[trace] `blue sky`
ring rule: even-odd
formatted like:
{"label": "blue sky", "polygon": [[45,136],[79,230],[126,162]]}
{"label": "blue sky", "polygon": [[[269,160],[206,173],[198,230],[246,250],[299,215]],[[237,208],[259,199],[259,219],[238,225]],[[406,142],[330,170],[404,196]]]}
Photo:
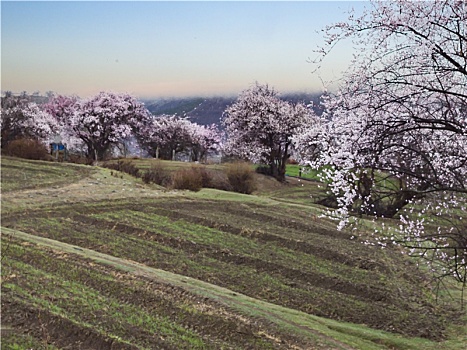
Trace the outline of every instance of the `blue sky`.
{"label": "blue sky", "polygon": [[103,2],[15,2],[1,1],[1,89],[17,92],[52,91],[65,94],[76,94],[83,97],[105,90],[128,92],[140,97],[238,94],[256,81],[272,85],[279,91],[319,91],[323,88],[321,80],[336,78],[349,62],[352,52],[351,46],[344,44],[337,48],[327,60],[320,75],[312,73],[315,67],[306,60],[317,56],[313,51],[324,40],[318,32],[326,25],[346,18],[345,12],[353,7],[359,12],[365,4],[361,2],[309,1],[297,2],[165,2],[152,1],[134,2],[107,1]]}

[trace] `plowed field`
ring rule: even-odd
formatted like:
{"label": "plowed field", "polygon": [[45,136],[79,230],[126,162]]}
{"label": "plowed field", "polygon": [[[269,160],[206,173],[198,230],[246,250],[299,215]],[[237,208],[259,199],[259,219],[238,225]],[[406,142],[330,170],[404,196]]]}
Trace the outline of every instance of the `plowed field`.
{"label": "plowed field", "polygon": [[[13,182],[2,198],[2,279],[2,326],[11,328],[9,344],[14,344],[16,337],[27,337],[34,346],[76,349],[254,349],[401,348],[434,347],[447,337],[447,329],[455,315],[448,304],[437,303],[429,289],[427,276],[397,251],[366,246],[353,239],[353,233],[336,231],[334,223],[318,218],[317,209],[254,196],[234,195],[223,196],[222,191],[208,190],[196,195],[185,192],[167,192],[143,185],[135,180],[110,176],[108,170],[78,168],[67,181],[24,188]],[[3,171],[16,172],[20,162],[11,167],[2,160]],[[40,174],[49,164],[37,162],[35,171]],[[414,344],[402,337],[420,337]],[[362,326],[343,326],[342,320]],[[35,237],[51,239],[42,243],[35,241]]]}

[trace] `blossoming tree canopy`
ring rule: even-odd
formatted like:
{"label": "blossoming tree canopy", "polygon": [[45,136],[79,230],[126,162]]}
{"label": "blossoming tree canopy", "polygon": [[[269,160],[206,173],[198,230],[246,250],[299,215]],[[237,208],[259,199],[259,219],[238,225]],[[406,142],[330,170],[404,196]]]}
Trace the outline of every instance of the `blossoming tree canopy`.
{"label": "blossoming tree canopy", "polygon": [[[328,99],[326,105],[328,113],[333,117],[333,128],[339,143],[324,161],[347,171],[354,168],[373,169],[391,173],[401,180],[398,190],[403,190],[404,194],[393,208],[386,213],[393,215],[412,199],[425,192],[444,191],[465,192],[467,128],[467,56],[466,52],[467,32],[467,4],[462,1],[439,2],[375,1],[371,10],[359,18],[350,17],[348,22],[340,23],[328,27],[326,31],[329,47],[342,38],[351,37],[363,51],[354,61],[346,76],[338,93]],[[374,174],[362,174],[370,187],[361,190],[368,194],[375,179]],[[375,205],[371,199],[364,204]],[[323,48],[323,54],[328,54],[327,48]],[[362,194],[355,191],[355,198]]]}
{"label": "blossoming tree canopy", "polygon": [[56,95],[51,93],[47,102],[41,106],[42,109],[51,115],[55,119],[58,126],[57,137],[59,137],[66,146],[69,151],[78,151],[85,148],[83,141],[78,137],[72,128],[70,122],[72,117],[76,111],[77,105],[79,98],[75,96]]}
{"label": "blossoming tree canopy", "polygon": [[103,159],[110,146],[116,144],[129,137],[136,131],[142,129],[145,124],[149,121],[149,113],[142,103],[138,102],[135,98],[128,94],[122,93],[102,92],[90,98],[77,101],[74,107],[74,111],[68,121],[69,126],[75,135],[84,142],[87,148],[88,157],[98,160]]}
{"label": "blossoming tree canopy", "polygon": [[[466,228],[462,217],[466,207],[467,143],[467,3],[463,1],[373,1],[361,18],[350,15],[347,21],[328,26],[325,30],[326,45],[320,50],[323,60],[339,40],[350,38],[360,51],[345,74],[338,91],[326,99],[327,114],[332,118],[329,129],[333,136],[326,139],[328,152],[322,152],[321,164],[334,165],[329,169],[328,176],[339,207],[338,211],[345,222],[349,210],[382,216],[399,216],[402,220],[400,241],[411,244],[411,248],[422,254],[432,253],[446,264],[446,274],[453,274],[465,284],[467,272],[467,247]],[[436,232],[427,232],[429,222],[438,227]],[[449,225],[439,227],[440,218],[449,220]],[[417,214],[409,204],[420,203]]]}
{"label": "blossoming tree canopy", "polygon": [[151,156],[169,160],[176,154],[183,153],[189,155],[192,161],[200,161],[206,158],[209,153],[213,153],[219,151],[221,142],[221,134],[215,125],[211,125],[207,126],[199,125],[185,118],[182,118],[176,115],[163,115],[154,118],[145,126],[144,131],[140,136],[141,143]]}
{"label": "blossoming tree canopy", "polygon": [[14,96],[9,92],[1,99],[1,147],[4,148],[12,141],[19,138],[31,138],[44,140],[59,129],[55,119],[49,113],[45,112],[25,94],[18,96]]}
{"label": "blossoming tree canopy", "polygon": [[190,153],[192,161],[205,161],[209,154],[217,153],[221,148],[221,142],[222,134],[218,129],[217,125],[213,124],[209,125],[200,125],[196,123],[191,123],[190,132],[191,137]]}
{"label": "blossoming tree canopy", "polygon": [[75,111],[76,105],[79,99],[77,96],[70,96],[51,94],[48,101],[43,105],[43,109],[49,113],[61,123],[66,123],[69,118],[73,115]]}
{"label": "blossoming tree canopy", "polygon": [[190,142],[189,127],[190,121],[184,118],[181,118],[175,115],[163,115],[158,117],[153,117],[145,127],[144,132],[140,134],[140,142],[146,150],[151,156],[168,160],[172,159],[173,155],[182,152],[186,150]]}
{"label": "blossoming tree canopy", "polygon": [[282,182],[285,178],[285,167],[291,153],[293,138],[302,125],[310,125],[313,116],[312,111],[302,104],[293,105],[280,99],[277,92],[268,86],[256,83],[256,85],[242,92],[234,104],[230,106],[225,110],[222,122],[227,132],[227,141],[224,150],[231,155],[268,165],[272,175]]}

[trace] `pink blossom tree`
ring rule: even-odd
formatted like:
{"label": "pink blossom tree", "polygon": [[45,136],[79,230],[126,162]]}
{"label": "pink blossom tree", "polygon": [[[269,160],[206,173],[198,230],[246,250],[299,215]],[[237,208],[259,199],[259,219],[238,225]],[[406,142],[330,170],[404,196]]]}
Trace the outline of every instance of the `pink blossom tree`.
{"label": "pink blossom tree", "polygon": [[77,96],[73,96],[57,95],[52,92],[48,93],[49,100],[41,107],[46,111],[54,117],[62,124],[65,124],[74,113],[76,109],[76,105],[79,99]]}
{"label": "pink blossom tree", "polygon": [[161,115],[163,116],[153,117],[149,123],[145,126],[143,134],[141,132],[139,139],[142,146],[151,156],[167,160],[171,160],[176,154],[188,152],[191,142],[191,135],[190,131],[192,123],[185,118],[182,118],[175,115]]}
{"label": "pink blossom tree", "polygon": [[144,128],[149,121],[149,113],[142,103],[138,102],[135,98],[128,94],[124,93],[100,92],[101,93],[87,99],[79,100],[69,109],[74,111],[66,122],[73,135],[80,139],[87,148],[87,156],[91,159],[98,160],[102,160],[111,147],[121,142],[140,130]]}
{"label": "pink blossom tree", "polygon": [[256,85],[242,92],[234,104],[230,106],[225,110],[222,123],[225,127],[227,135],[227,140],[224,151],[228,154],[268,165],[272,176],[281,181],[285,181],[285,171],[286,163],[291,154],[293,143],[293,138],[302,126],[311,124],[313,118],[312,111],[302,104],[293,105],[280,99],[277,92],[268,86],[256,83]]}
{"label": "pink blossom tree", "polygon": [[[321,59],[328,55],[339,41],[350,38],[359,51],[341,82],[338,92],[328,97],[326,103],[327,113],[332,119],[327,137],[322,139],[327,151],[322,153],[320,164],[333,165],[326,173],[339,208],[334,214],[338,214],[343,225],[349,220],[349,211],[380,216],[399,216],[402,222],[397,235],[390,236],[389,242],[405,245],[411,253],[425,257],[435,271],[441,275],[451,274],[465,285],[467,277],[467,231],[463,220],[466,207],[467,143],[467,3],[463,1],[372,1],[369,9],[360,18],[350,14],[348,21],[328,26],[325,30],[326,46],[320,49]],[[448,225],[439,225],[442,220],[450,221]],[[380,244],[389,243],[379,236]]]}
{"label": "pink blossom tree", "polygon": [[35,102],[31,102],[30,97],[24,93],[19,96],[14,96],[10,93],[7,93],[1,100],[1,147],[4,148],[13,140],[21,138],[27,138],[38,139],[45,142],[49,136],[58,130],[58,125],[53,117],[48,113],[42,110]]}
{"label": "pink blossom tree", "polygon": [[186,118],[183,118],[176,115],[163,115],[154,118],[147,124],[143,132],[140,136],[140,142],[145,150],[152,156],[167,160],[171,160],[178,154],[184,154],[190,157],[191,161],[200,161],[206,158],[208,154],[219,151],[221,140],[221,133],[215,125],[203,126],[190,121]]}
{"label": "pink blossom tree", "polygon": [[41,106],[41,108],[55,118],[58,128],[57,134],[65,145],[69,151],[81,151],[86,147],[82,139],[79,138],[71,126],[71,121],[72,117],[76,111],[78,101],[80,97],[74,96],[57,95],[51,92],[48,93],[49,100]]}
{"label": "pink blossom tree", "polygon": [[220,152],[222,135],[221,133],[215,124],[207,125],[207,126],[194,123],[193,122],[189,131],[190,135],[190,148],[191,160],[195,162],[198,161],[206,161],[208,155]]}

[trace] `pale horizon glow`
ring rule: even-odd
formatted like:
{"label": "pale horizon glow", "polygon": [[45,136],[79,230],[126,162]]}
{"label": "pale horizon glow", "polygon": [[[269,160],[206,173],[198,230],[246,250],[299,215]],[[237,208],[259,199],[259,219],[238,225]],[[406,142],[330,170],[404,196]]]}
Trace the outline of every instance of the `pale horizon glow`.
{"label": "pale horizon glow", "polygon": [[318,92],[323,90],[322,80],[334,80],[350,62],[352,51],[350,45],[343,45],[330,56],[320,74],[312,73],[316,67],[307,59],[316,57],[314,50],[324,41],[319,31],[327,25],[346,18],[346,13],[353,7],[358,13],[366,3],[358,2],[309,1],[303,2],[95,2],[25,2],[1,1],[1,90],[17,92],[26,91],[30,93],[52,91],[62,94],[73,94],[83,97],[105,90],[130,93],[141,98],[150,97],[228,95],[235,95],[257,82],[269,84],[281,92]]}

